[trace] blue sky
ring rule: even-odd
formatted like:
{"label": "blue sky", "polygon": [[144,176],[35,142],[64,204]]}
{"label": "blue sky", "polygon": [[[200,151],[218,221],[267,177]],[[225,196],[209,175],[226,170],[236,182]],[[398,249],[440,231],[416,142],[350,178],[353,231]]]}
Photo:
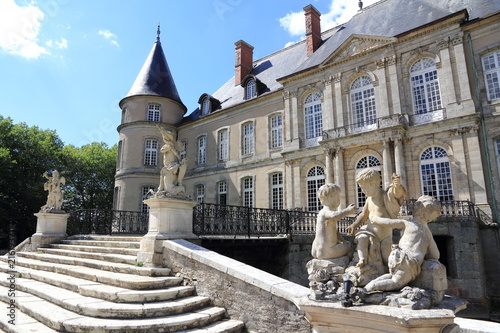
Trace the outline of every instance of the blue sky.
{"label": "blue sky", "polygon": [[[44,0],[37,1],[19,0],[0,0],[0,116],[12,118],[15,123],[24,122],[31,126],[55,130],[64,143],[79,146],[95,141],[114,145],[119,137],[115,128],[119,125],[121,112],[117,103],[127,94],[155,41],[158,22],[161,26],[161,42],[180,96],[189,113],[196,109],[199,96],[204,93],[213,93],[234,75],[234,43],[241,39],[254,46],[254,61],[281,49],[290,43],[300,41],[304,36],[304,19],[302,8],[311,3],[322,13],[322,31],[345,21],[357,11],[358,7],[356,0],[288,0],[284,1],[252,0]],[[364,0],[365,7],[377,1]]]}

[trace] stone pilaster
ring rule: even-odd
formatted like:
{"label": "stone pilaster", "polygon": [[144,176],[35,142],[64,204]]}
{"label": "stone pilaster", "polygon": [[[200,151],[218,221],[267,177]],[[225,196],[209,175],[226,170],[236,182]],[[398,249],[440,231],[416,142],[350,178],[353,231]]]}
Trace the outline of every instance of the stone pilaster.
{"label": "stone pilaster", "polygon": [[395,168],[395,172],[400,178],[401,184],[408,190],[406,179],[405,163],[404,156],[403,143],[403,139],[402,137],[398,137],[394,139],[394,150]]}
{"label": "stone pilaster", "polygon": [[340,187],[341,191],[340,200],[340,209],[342,209],[346,207],[346,197],[345,181],[344,168],[343,149],[341,148],[337,148],[335,152],[335,159],[334,163],[335,165],[334,178],[335,184],[336,184]]}
{"label": "stone pilaster", "polygon": [[344,122],[343,107],[343,90],[341,82],[341,77],[339,73],[334,79],[335,102],[335,110],[337,127],[342,127],[346,124]]}
{"label": "stone pilaster", "polygon": [[382,143],[382,155],[383,161],[382,163],[384,167],[383,170],[383,180],[384,188],[388,188],[391,183],[392,169],[392,165],[390,147],[389,140],[384,140]]}

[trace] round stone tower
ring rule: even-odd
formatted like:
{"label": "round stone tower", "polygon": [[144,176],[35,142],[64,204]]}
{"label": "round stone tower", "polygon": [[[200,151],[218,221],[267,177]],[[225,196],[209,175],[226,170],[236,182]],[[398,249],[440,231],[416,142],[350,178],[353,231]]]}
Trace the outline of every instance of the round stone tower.
{"label": "round stone tower", "polygon": [[177,130],[176,125],[181,122],[187,109],[180,99],[160,42],[160,31],[158,26],[157,38],[150,53],[129,92],[119,103],[122,113],[121,123],[118,127],[119,136],[117,168],[115,178],[114,203],[114,209],[126,211],[143,211],[147,208],[142,202],[145,194],[151,189],[156,190],[159,183],[159,176],[162,165],[160,151],[163,141],[157,125],[176,134]]}

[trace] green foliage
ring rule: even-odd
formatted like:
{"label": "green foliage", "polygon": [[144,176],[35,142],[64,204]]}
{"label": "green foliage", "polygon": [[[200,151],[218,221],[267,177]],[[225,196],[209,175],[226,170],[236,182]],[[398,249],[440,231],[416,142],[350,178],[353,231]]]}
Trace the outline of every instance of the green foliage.
{"label": "green foliage", "polygon": [[137,261],[139,262],[136,262],[135,266],[138,267],[142,267],[143,266],[143,262]]}
{"label": "green foliage", "polygon": [[116,164],[117,146],[115,145],[109,149],[105,143],[93,143],[78,148],[71,145],[63,147],[63,158],[65,162],[65,170],[64,174],[67,184],[65,188],[65,206],[68,211],[97,208],[104,209],[111,209],[113,197],[114,179]]}

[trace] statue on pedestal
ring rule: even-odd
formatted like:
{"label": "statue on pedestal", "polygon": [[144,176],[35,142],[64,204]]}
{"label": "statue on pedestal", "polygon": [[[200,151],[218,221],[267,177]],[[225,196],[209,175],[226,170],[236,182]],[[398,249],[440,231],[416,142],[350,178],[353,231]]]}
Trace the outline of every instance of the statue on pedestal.
{"label": "statue on pedestal", "polygon": [[48,195],[46,204],[40,208],[40,212],[48,213],[53,212],[61,212],[62,205],[64,192],[61,188],[61,184],[65,185],[66,181],[64,177],[61,177],[58,171],[54,170],[50,177],[46,171],[43,175],[47,180],[44,185],[44,190],[48,191]]}
{"label": "statue on pedestal", "polygon": [[172,196],[185,196],[185,188],[182,183],[187,167],[187,159],[181,159],[176,144],[173,133],[165,130],[158,126],[157,126],[164,140],[164,144],[159,151],[163,154],[163,166],[160,172],[160,183],[157,192],[153,195],[157,198]]}

